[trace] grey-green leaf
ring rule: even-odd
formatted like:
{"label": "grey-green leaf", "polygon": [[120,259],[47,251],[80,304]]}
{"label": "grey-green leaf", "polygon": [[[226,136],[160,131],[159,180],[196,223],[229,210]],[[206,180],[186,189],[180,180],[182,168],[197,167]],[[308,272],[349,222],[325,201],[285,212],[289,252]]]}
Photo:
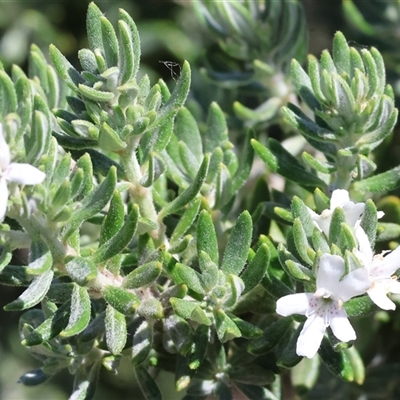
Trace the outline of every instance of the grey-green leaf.
{"label": "grey-green leaf", "polygon": [[238,275],[243,268],[246,262],[252,237],[252,220],[248,211],[244,211],[238,218],[230,236],[226,247],[224,253],[221,265],[221,270],[227,273]]}

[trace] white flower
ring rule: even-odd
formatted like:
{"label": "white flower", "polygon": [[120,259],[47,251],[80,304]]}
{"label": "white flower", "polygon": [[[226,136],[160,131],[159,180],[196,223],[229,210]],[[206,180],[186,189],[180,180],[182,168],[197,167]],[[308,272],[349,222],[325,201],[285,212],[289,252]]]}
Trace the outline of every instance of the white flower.
{"label": "white flower", "polygon": [[372,301],[381,308],[385,310],[394,310],[396,307],[393,301],[390,300],[387,296],[388,293],[400,293],[400,282],[398,282],[396,277],[392,276],[396,270],[400,268],[400,246],[393,251],[385,251],[380,254],[374,256],[370,243],[367,236],[362,228],[358,227],[355,232],[359,245],[359,250],[355,249],[354,253],[366,268],[369,272],[369,277],[371,284],[367,292]]}
{"label": "white flower", "polygon": [[0,221],[2,221],[6,213],[9,194],[7,183],[12,182],[24,185],[32,185],[40,183],[45,179],[45,174],[34,166],[24,163],[11,163],[11,156],[9,147],[4,138],[3,133],[2,124],[0,124]]}
{"label": "white flower", "polygon": [[345,275],[345,263],[341,257],[329,254],[322,254],[316,280],[317,289],[315,293],[302,293],[285,296],[277,300],[277,313],[283,316],[298,314],[305,315],[307,319],[297,341],[296,354],[311,358],[317,353],[327,327],[330,326],[334,334],[339,340],[345,342],[356,339],[356,334],[349,321],[342,304],[351,298],[365,293],[369,286],[368,271],[364,268],[360,268]]}
{"label": "white flower", "polygon": [[328,236],[332,217],[334,210],[338,207],[342,208],[345,216],[346,223],[351,227],[355,227],[355,226],[361,215],[364,211],[365,207],[365,203],[355,203],[350,200],[348,191],[343,189],[337,189],[332,192],[330,203],[330,209],[323,210],[321,214],[316,214],[313,210],[309,209],[308,210],[315,224],[319,230],[323,232]]}

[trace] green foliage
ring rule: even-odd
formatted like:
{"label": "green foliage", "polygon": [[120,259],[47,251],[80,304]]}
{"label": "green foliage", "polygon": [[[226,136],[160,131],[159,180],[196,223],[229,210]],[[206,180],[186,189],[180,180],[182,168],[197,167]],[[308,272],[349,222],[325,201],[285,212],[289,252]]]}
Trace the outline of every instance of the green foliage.
{"label": "green foliage", "polygon": [[[185,61],[170,88],[161,78],[155,84],[142,66],[140,32],[130,15],[120,8],[114,25],[93,2],[89,4],[86,21],[88,47],[78,50],[78,68],[53,43],[50,47],[51,66],[39,46],[30,46],[28,73],[13,65],[10,74],[0,65],[0,284],[23,287],[22,293],[5,306],[4,311],[23,311],[19,325],[21,343],[42,365],[19,379],[26,386],[36,386],[67,370],[75,377],[70,399],[94,399],[102,367],[115,374],[129,362],[145,399],[162,399],[163,391],[156,377],[161,370],[174,373],[175,387],[188,400],[214,398],[282,399],[294,390],[301,396],[310,396],[324,376],[320,361],[336,377],[362,386],[373,366],[364,367],[366,337],[357,351],[351,340],[337,339],[334,325],[326,331],[315,356],[307,358],[298,350],[314,315],[311,300],[331,301],[332,292],[321,294],[322,259],[328,255],[345,266],[340,285],[351,275],[389,259],[385,252],[371,260],[375,244],[394,248],[400,234],[400,214],[397,196],[385,196],[377,203],[368,198],[372,192],[375,200],[399,187],[399,166],[382,167],[378,146],[389,145],[397,119],[393,89],[387,84],[384,60],[377,48],[353,48],[341,32],[335,33],[332,51],[324,50],[320,59],[310,54],[306,70],[302,66],[306,52],[306,23],[300,1],[245,0],[234,2],[193,2],[191,9],[217,44],[206,52],[206,67],[200,74]],[[374,283],[360,295],[337,300],[336,308],[350,318],[363,317],[377,330],[384,318],[397,319],[378,312],[369,293]],[[357,27],[366,34],[379,31],[356,8],[356,2],[344,1],[344,8]],[[304,293],[311,310],[303,314],[300,303],[293,314],[278,310],[282,297]],[[197,98],[195,85],[205,77],[212,97],[205,105]],[[227,107],[217,97],[218,87],[236,99]],[[28,254],[18,266],[15,250],[26,249]],[[349,194],[360,203],[348,200],[338,204],[338,194]],[[40,170],[46,175],[40,182],[28,179]],[[381,207],[387,218],[379,222]],[[366,252],[363,233],[370,246]]]}

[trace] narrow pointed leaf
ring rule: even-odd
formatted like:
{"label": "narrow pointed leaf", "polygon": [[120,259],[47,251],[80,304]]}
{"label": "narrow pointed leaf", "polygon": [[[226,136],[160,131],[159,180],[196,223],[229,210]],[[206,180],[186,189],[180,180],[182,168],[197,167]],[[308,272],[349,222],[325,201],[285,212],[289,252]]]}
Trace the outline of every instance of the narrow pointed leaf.
{"label": "narrow pointed leaf", "polygon": [[201,251],[203,251],[208,254],[210,258],[217,266],[219,262],[218,243],[213,221],[211,216],[207,210],[202,210],[199,216],[197,227],[197,250],[199,255]]}
{"label": "narrow pointed leaf", "polygon": [[224,253],[221,265],[221,270],[227,273],[239,275],[246,262],[251,241],[252,235],[252,220],[250,214],[245,210],[238,218],[230,236],[226,247]]}
{"label": "narrow pointed leaf", "polygon": [[111,353],[115,355],[120,354],[124,347],[126,342],[127,336],[127,330],[125,316],[119,312],[109,305],[108,305],[106,309],[105,324],[105,335],[107,347]]}
{"label": "narrow pointed leaf", "polygon": [[68,324],[64,330],[60,332],[60,336],[65,337],[70,337],[76,335],[84,330],[88,325],[90,320],[91,314],[91,307],[90,298],[87,289],[76,284],[75,284],[72,292],[71,301],[71,309]]}
{"label": "narrow pointed leaf", "polygon": [[269,250],[267,244],[262,244],[257,251],[254,257],[246,268],[241,277],[245,285],[245,288],[243,292],[243,295],[253,289],[256,285],[260,283],[265,274],[268,267],[270,256]]}
{"label": "narrow pointed leaf", "polygon": [[138,206],[134,205],[125,222],[121,229],[112,237],[106,242],[100,246],[98,250],[96,250],[92,257],[93,262],[98,263],[103,262],[118,254],[129,244],[136,232],[138,221],[139,213]]}
{"label": "narrow pointed leaf", "polygon": [[3,307],[5,311],[19,311],[27,309],[32,307],[39,303],[45,296],[49,288],[52,281],[54,275],[53,271],[50,269],[34,278],[29,286],[17,299]]}

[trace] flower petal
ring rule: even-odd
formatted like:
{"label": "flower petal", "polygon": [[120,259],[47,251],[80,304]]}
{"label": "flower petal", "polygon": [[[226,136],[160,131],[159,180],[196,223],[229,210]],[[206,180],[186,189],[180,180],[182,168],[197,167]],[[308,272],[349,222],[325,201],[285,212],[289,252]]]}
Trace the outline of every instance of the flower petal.
{"label": "flower petal", "polygon": [[327,210],[324,210],[321,215],[316,215],[313,219],[314,223],[320,231],[324,232],[327,237],[329,236],[329,232],[332,215],[331,211]]}
{"label": "flower petal", "polygon": [[313,295],[312,293],[299,293],[285,296],[277,300],[276,307],[276,312],[283,316],[288,316],[294,314],[298,314],[305,315],[309,307],[309,302]]}
{"label": "flower petal", "polygon": [[330,326],[334,335],[341,341],[346,342],[356,339],[356,334],[348,319],[346,312],[342,309],[343,310],[339,310],[338,315],[335,315],[330,321]]}
{"label": "flower petal", "polygon": [[389,281],[387,288],[388,286],[388,290],[390,293],[399,294],[400,292],[400,282],[393,279],[390,279],[390,283]]}
{"label": "flower petal", "polygon": [[319,266],[316,279],[317,289],[325,289],[327,294],[334,294],[338,289],[339,280],[343,275],[345,271],[345,264],[343,259],[338,256],[326,253],[321,256],[319,263]]}
{"label": "flower petal", "polygon": [[0,124],[0,169],[1,171],[5,171],[10,163],[11,156],[9,147],[4,138],[3,131],[3,127],[1,123]]}
{"label": "flower petal", "polygon": [[341,189],[337,189],[332,192],[332,194],[330,202],[330,209],[333,211],[336,207],[341,207],[345,204],[350,201],[349,194],[347,190]]}
{"label": "flower petal", "polygon": [[374,262],[373,273],[373,277],[389,277],[394,274],[396,270],[400,268],[400,246],[394,250],[387,255],[379,262],[379,256],[377,256],[377,262]]}
{"label": "flower petal", "polygon": [[34,185],[43,182],[45,178],[45,173],[41,171],[35,167],[29,164],[21,163],[11,163],[8,167],[4,174],[4,177],[6,180],[25,185]]}
{"label": "flower petal", "polygon": [[335,296],[345,302],[351,298],[365,293],[369,289],[371,285],[371,281],[369,275],[369,270],[366,268],[359,268],[354,271],[349,273],[338,283],[338,287],[336,293],[335,291]]}
{"label": "flower petal", "polygon": [[363,203],[357,203],[349,202],[343,206],[343,211],[344,211],[346,223],[353,228],[360,217],[360,215],[364,212],[365,208],[365,204]]}
{"label": "flower petal", "polygon": [[323,318],[315,315],[309,318],[308,318],[299,336],[296,347],[296,353],[300,356],[304,356],[308,358],[313,358],[317,352],[319,348],[324,335],[326,329]]}
{"label": "flower petal", "polygon": [[2,221],[6,213],[9,193],[5,179],[1,178],[0,179],[0,221]]}
{"label": "flower petal", "polygon": [[371,263],[373,256],[373,251],[371,247],[371,245],[367,236],[364,230],[361,226],[358,226],[355,230],[355,235],[358,242],[358,246],[359,250],[357,253],[355,251],[356,256],[358,257],[365,267],[368,267]]}
{"label": "flower petal", "polygon": [[388,298],[385,291],[383,286],[379,284],[375,284],[373,288],[372,288],[367,292],[372,301],[379,307],[382,309],[387,310],[395,310],[396,306],[394,302]]}

